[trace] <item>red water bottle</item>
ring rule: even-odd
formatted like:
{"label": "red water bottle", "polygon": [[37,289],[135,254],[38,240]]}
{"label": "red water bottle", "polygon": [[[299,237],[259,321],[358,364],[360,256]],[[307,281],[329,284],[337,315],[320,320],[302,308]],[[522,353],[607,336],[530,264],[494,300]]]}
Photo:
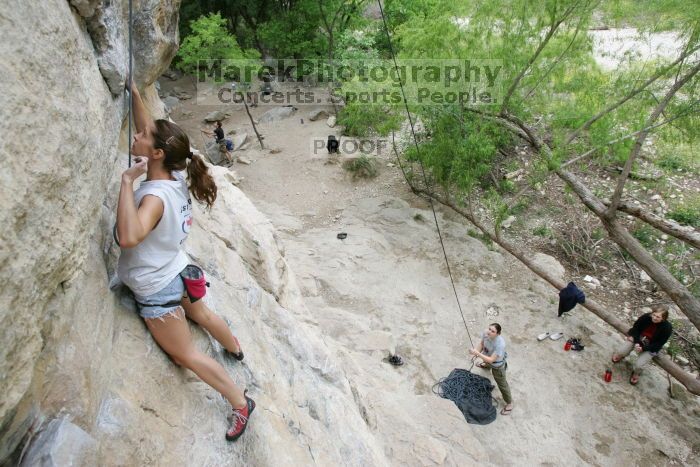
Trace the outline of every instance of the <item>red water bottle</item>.
{"label": "red water bottle", "polygon": [[570,340],[567,340],[564,346],[564,350],[567,351],[569,351],[570,350],[572,345]]}
{"label": "red water bottle", "polygon": [[604,379],[606,383],[607,383],[611,382],[612,376],[612,372],[610,368],[607,368],[604,375]]}

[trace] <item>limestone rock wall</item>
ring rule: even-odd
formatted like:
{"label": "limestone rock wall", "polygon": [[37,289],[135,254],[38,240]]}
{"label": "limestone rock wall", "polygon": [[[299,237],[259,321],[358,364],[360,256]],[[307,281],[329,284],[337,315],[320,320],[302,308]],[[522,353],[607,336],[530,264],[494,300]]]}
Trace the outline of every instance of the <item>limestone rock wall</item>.
{"label": "limestone rock wall", "polygon": [[[22,455],[24,465],[311,465],[381,465],[386,462],[361,415],[353,388],[320,337],[306,324],[312,322],[270,223],[229,180],[224,168],[213,168],[220,189],[217,204],[208,214],[198,209],[188,249],[192,259],[203,266],[213,284],[206,301],[228,320],[246,350],[244,364],[223,361],[220,347],[195,326],[196,345],[222,361],[237,382],[248,389],[259,405],[248,432],[237,444],[225,443],[227,403],[191,373],[174,366],[155,344],[134,311],[134,304],[119,286],[111,290],[118,251],[111,238],[119,175],[126,165],[123,86],[127,68],[127,0],[50,0],[29,3],[19,0],[5,0],[0,3],[0,70],[0,135],[0,223],[0,276],[3,280],[0,309],[0,465],[15,464]],[[162,115],[162,107],[152,83],[169,64],[177,48],[178,0],[134,0],[134,39],[135,77],[154,116]]]}

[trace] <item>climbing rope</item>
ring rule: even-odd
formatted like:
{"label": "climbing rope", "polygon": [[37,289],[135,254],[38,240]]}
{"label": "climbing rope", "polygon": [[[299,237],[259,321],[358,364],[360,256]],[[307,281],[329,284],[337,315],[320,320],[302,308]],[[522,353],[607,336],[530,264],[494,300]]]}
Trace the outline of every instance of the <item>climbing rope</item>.
{"label": "climbing rope", "polygon": [[448,377],[440,379],[432,388],[432,392],[442,398],[453,401],[464,415],[467,422],[484,425],[493,422],[496,417],[495,399],[492,395],[493,386],[487,378],[463,369],[454,369]]}
{"label": "climbing rope", "polygon": [[396,70],[403,99],[403,101],[409,121],[414,144],[418,155],[418,160],[422,175],[426,188],[430,194],[428,198],[439,238],[448,272],[457,304],[471,346],[474,347],[470,332],[460,303],[454,279],[451,270],[442,235],[439,225],[432,197],[432,191],[429,185],[420,154],[420,149],[418,144],[413,121],[408,105],[400,72],[393,48],[392,41],[381,0],[377,0],[382,18],[391,56]]}
{"label": "climbing rope", "polygon": [[128,163],[128,167],[130,168],[132,164],[131,152],[132,136],[132,118],[133,100],[131,84],[133,78],[132,71],[133,71],[132,54],[132,0],[129,0],[128,33],[129,38],[128,41],[128,68],[129,70],[127,78],[129,80],[128,87],[128,139],[127,143]]}

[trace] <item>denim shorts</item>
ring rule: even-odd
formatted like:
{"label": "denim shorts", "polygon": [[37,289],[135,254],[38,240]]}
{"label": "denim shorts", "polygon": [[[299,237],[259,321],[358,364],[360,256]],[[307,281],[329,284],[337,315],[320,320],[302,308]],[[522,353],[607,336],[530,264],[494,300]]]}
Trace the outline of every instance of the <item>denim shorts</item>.
{"label": "denim shorts", "polygon": [[181,301],[185,292],[185,288],[182,280],[178,273],[169,284],[159,291],[149,296],[143,296],[135,295],[135,297],[140,316],[145,319],[163,318],[166,315],[176,312],[181,305]]}

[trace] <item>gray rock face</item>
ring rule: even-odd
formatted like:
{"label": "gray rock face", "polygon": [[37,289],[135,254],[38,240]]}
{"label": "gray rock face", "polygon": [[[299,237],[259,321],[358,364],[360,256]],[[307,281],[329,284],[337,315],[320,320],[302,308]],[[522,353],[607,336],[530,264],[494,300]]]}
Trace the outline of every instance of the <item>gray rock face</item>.
{"label": "gray rock face", "polygon": [[52,420],[40,434],[22,460],[21,466],[61,467],[63,466],[96,465],[97,444],[94,438],[65,418]]}
{"label": "gray rock face", "polygon": [[[0,25],[4,34],[0,47],[0,129],[0,203],[0,277],[3,283],[0,306],[0,465],[20,452],[22,439],[32,439],[25,452],[25,465],[388,465],[382,448],[367,429],[354,387],[317,332],[272,225],[232,183],[241,181],[222,166],[210,168],[220,192],[213,210],[206,212],[195,202],[195,223],[185,247],[190,257],[204,268],[212,287],[204,299],[210,308],[231,322],[247,354],[244,366],[224,359],[220,345],[197,326],[191,326],[195,347],[220,362],[238,385],[249,389],[259,406],[244,437],[234,447],[223,440],[230,408],[223,398],[190,372],[177,367],[160,350],[135,312],[134,298],[120,285],[114,274],[119,251],[112,237],[121,174],[127,165],[124,101],[112,93],[124,69],[114,38],[126,38],[124,14],[127,1],[51,0],[40,2],[0,2]],[[137,78],[146,106],[156,118],[163,118],[163,108],[152,83],[169,64],[177,34],[177,0],[145,0],[135,3],[135,33]]]}
{"label": "gray rock face", "polygon": [[290,117],[294,113],[295,109],[292,107],[288,107],[277,107],[269,110],[262,115],[259,119],[259,123],[269,123],[281,120]]}
{"label": "gray rock face", "polygon": [[[134,6],[132,21],[132,38],[134,77],[138,83],[150,83],[165,70],[177,51],[179,41],[177,23],[180,0],[148,0]],[[98,66],[111,92],[116,95],[122,92],[128,71],[129,12],[127,1],[92,0],[70,0],[71,4],[84,20],[98,58]]]}

